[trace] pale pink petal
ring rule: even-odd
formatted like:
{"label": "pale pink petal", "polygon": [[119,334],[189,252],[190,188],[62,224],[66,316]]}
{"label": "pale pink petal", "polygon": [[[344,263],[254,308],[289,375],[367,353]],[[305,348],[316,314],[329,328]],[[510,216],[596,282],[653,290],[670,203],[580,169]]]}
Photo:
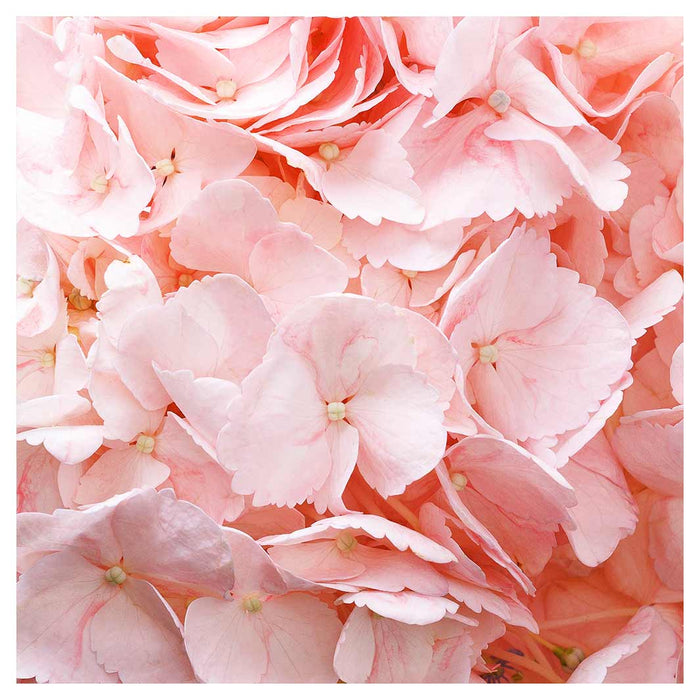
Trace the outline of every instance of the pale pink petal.
{"label": "pale pink petal", "polygon": [[684,558],[683,539],[683,498],[667,498],[656,501],[652,506],[649,517],[649,553],[654,561],[654,567],[657,574],[663,583],[672,590],[683,590],[683,562]]}
{"label": "pale pink petal", "polygon": [[348,277],[346,265],[322,248],[316,245],[311,237],[299,231],[289,231],[266,236],[257,243],[250,254],[249,262],[251,281],[256,290],[266,298],[278,315],[282,315],[298,303],[310,296],[332,292],[342,292],[347,285]]}
{"label": "pale pink petal", "polygon": [[629,417],[623,417],[612,438],[611,443],[623,466],[638,480],[662,494],[677,496],[682,494],[683,470],[683,408],[663,409],[657,411],[645,411]]}
{"label": "pale pink petal", "polygon": [[33,447],[24,442],[18,442],[17,447],[17,512],[34,511],[34,512],[51,513],[62,506],[62,501],[58,487],[58,474],[59,462],[42,447]]}
{"label": "pale pink petal", "polygon": [[673,355],[670,368],[670,379],[674,397],[681,405],[683,402],[683,364],[684,344],[681,343],[676,350]]}
{"label": "pale pink petal", "polygon": [[447,613],[455,613],[459,607],[456,603],[445,598],[425,596],[410,592],[390,593],[371,591],[364,591],[360,592],[344,594],[339,600],[346,603],[352,603],[360,607],[366,607],[379,615],[407,624],[426,625],[443,619]]}
{"label": "pale pink petal", "polygon": [[162,583],[191,590],[222,595],[233,587],[234,575],[230,553],[218,525],[194,505],[174,498],[172,492],[144,490],[135,492],[116,506],[112,520],[113,532],[123,548],[123,569],[155,584]]}
{"label": "pale pink petal", "polygon": [[351,151],[331,163],[329,169],[323,176],[323,192],[330,203],[352,220],[358,216],[377,226],[383,218],[406,224],[419,224],[423,218],[424,210],[420,202],[420,190],[412,179],[413,171],[406,158],[406,151],[388,132],[380,129],[365,133]]}
{"label": "pale pink petal", "polygon": [[205,682],[333,682],[337,679],[331,662],[341,625],[334,612],[323,603],[307,593],[292,593],[278,598],[263,597],[259,612],[250,613],[245,610],[240,599],[226,601],[204,598],[194,601],[188,608],[185,624],[185,637],[188,654],[198,677]]}
{"label": "pale pink petal", "polygon": [[600,432],[562,468],[561,472],[574,489],[577,504],[568,510],[577,528],[567,530],[567,536],[579,560],[587,566],[594,567],[606,560],[613,552],[619,541],[633,532],[637,522],[637,509],[626,482],[621,468],[605,437]]}
{"label": "pale pink petal", "polygon": [[423,379],[408,367],[386,366],[369,374],[347,405],[346,414],[348,422],[359,431],[360,439],[358,466],[365,480],[383,496],[402,493],[407,485],[428,473],[439,461],[444,451],[447,430],[442,426],[443,413],[438,404],[438,393]]}
{"label": "pale pink petal", "polygon": [[620,307],[620,311],[629,324],[634,338],[639,338],[650,327],[658,323],[667,314],[674,310],[677,303],[683,295],[683,281],[680,274],[674,270],[670,270],[664,273],[635,296]]}
{"label": "pale pink petal", "polygon": [[116,595],[119,589],[105,581],[104,570],[92,565],[75,552],[60,552],[43,558],[20,578],[17,593],[17,677],[22,678],[36,678],[38,682],[116,682],[116,677],[101,666],[90,646],[90,625],[96,613]]}
{"label": "pale pink petal", "polygon": [[606,646],[583,661],[570,677],[569,682],[579,683],[675,683],[678,670],[680,643],[673,629],[653,607],[643,607]]}
{"label": "pale pink petal", "polygon": [[135,488],[156,487],[165,481],[170,473],[169,467],[151,454],[146,454],[139,450],[135,444],[120,448],[108,449],[87,471],[81,478],[74,500],[80,504],[90,504],[106,500],[115,495],[128,492]]}
{"label": "pale pink petal", "polygon": [[229,408],[228,423],[220,432],[217,442],[217,453],[222,464],[234,473],[233,488],[240,494],[254,494],[253,505],[275,504],[292,506],[305,500],[321,487],[331,473],[332,465],[329,445],[325,436],[328,420],[326,406],[316,390],[313,373],[309,365],[295,355],[287,353],[265,361],[242,382],[242,396],[233,400]]}
{"label": "pale pink petal", "polygon": [[490,77],[500,20],[488,17],[464,17],[449,35],[442,48],[435,70],[435,79],[434,94],[438,103],[433,112],[434,119],[443,117],[459,102],[465,98],[479,93],[484,82]]}
{"label": "pale pink petal", "polygon": [[[151,584],[128,576],[125,582],[118,587],[119,592],[95,613],[90,626],[91,647],[95,652],[97,660],[109,672],[117,672],[122,683],[175,683],[192,682],[194,678],[185,650],[180,623],[171,609]],[[111,587],[118,588],[114,584],[104,584]]]}

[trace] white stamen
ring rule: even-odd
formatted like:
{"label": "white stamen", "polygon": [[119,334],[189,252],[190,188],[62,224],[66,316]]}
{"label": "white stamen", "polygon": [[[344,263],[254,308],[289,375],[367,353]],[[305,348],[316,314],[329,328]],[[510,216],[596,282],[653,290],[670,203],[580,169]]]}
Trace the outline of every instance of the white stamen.
{"label": "white stamen", "polygon": [[92,305],[92,300],[87,297],[82,295],[78,289],[74,287],[68,296],[69,301],[76,309],[81,310],[85,310],[89,309]]}
{"label": "white stamen", "polygon": [[166,158],[158,161],[155,165],[155,171],[158,175],[163,177],[167,177],[175,172],[175,166],[173,162],[170,158]]}
{"label": "white stamen", "polygon": [[103,175],[98,175],[93,179],[91,183],[90,188],[96,192],[102,194],[106,193],[109,186],[109,182],[107,178]]}
{"label": "white stamen", "polygon": [[591,40],[587,38],[583,38],[579,43],[576,50],[580,57],[584,59],[589,59],[594,58],[597,53],[597,47],[595,43]]}
{"label": "white stamen", "polygon": [[257,613],[261,611],[263,605],[257,594],[251,594],[244,597],[241,602],[243,608],[246,612],[251,613]]}
{"label": "white stamen", "polygon": [[401,270],[401,274],[407,278],[409,279],[413,279],[417,276],[418,272],[413,270]]}
{"label": "white stamen", "polygon": [[217,95],[220,99],[229,99],[233,98],[237,88],[237,84],[231,80],[218,80],[215,87]]}
{"label": "white stamen", "polygon": [[340,148],[334,143],[328,142],[320,145],[318,150],[320,157],[329,162],[333,161],[339,157],[340,153]]}
{"label": "white stamen", "polygon": [[144,454],[150,454],[153,452],[155,445],[155,439],[151,436],[143,434],[140,434],[137,439],[136,444],[136,449]]}
{"label": "white stamen", "polygon": [[104,577],[106,581],[119,585],[121,585],[126,580],[127,576],[121,567],[117,566],[113,566],[108,570],[105,573]]}
{"label": "white stamen", "polygon": [[50,351],[45,351],[42,355],[40,359],[40,363],[42,367],[46,368],[55,367],[55,353]]}
{"label": "white stamen", "polygon": [[339,421],[345,419],[346,408],[344,403],[340,402],[331,402],[327,404],[327,412],[329,420],[334,421]]}
{"label": "white stamen", "polygon": [[358,544],[356,538],[349,532],[342,532],[336,539],[336,548],[342,552],[348,552],[353,550]]}
{"label": "white stamen", "polygon": [[494,110],[500,114],[504,113],[509,107],[511,103],[511,100],[507,93],[502,90],[498,89],[491,93],[488,99],[488,103]]}
{"label": "white stamen", "polygon": [[457,472],[451,473],[451,481],[456,490],[459,491],[463,490],[466,486],[468,482],[467,477],[463,473]]}
{"label": "white stamen", "polygon": [[479,360],[482,364],[495,363],[497,360],[499,355],[498,348],[494,345],[486,345],[479,348]]}

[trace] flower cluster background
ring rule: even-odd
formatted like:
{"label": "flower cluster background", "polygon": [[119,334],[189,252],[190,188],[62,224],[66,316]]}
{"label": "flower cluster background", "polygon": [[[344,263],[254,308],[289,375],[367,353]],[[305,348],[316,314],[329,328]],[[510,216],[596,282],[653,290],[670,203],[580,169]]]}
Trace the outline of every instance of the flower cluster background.
{"label": "flower cluster background", "polygon": [[681,681],[683,580],[683,95],[682,20],[673,18],[301,17],[43,17],[17,20],[17,544],[17,677],[26,681],[124,683],[211,682],[669,683]]}

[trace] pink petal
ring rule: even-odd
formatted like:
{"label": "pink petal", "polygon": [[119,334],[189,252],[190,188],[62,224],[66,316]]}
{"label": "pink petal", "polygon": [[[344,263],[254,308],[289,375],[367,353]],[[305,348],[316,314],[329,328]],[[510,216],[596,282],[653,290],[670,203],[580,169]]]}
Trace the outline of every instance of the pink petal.
{"label": "pink petal", "polygon": [[420,191],[412,179],[413,171],[406,158],[406,152],[388,132],[380,129],[365,133],[351,151],[332,163],[323,177],[323,192],[330,203],[351,220],[359,216],[374,225],[379,225],[382,218],[406,224],[419,224],[424,216],[424,210],[419,201]]}
{"label": "pink petal", "polygon": [[97,611],[90,626],[91,646],[99,662],[109,672],[116,672],[123,683],[180,683],[194,681],[193,673],[185,651],[180,623],[174,613],[152,585],[147,582],[129,577],[119,588],[119,593]]}
{"label": "pink petal", "polygon": [[90,646],[90,626],[97,612],[118,593],[118,588],[105,581],[104,570],[94,566],[74,552],[60,552],[43,558],[21,577],[17,588],[18,628],[17,649],[18,658],[17,675],[21,678],[36,678],[38,682],[116,682],[116,677],[101,666]]}
{"label": "pink petal", "polygon": [[446,431],[442,425],[443,412],[437,402],[438,394],[422,377],[407,367],[388,366],[369,374],[347,406],[347,420],[358,430],[360,437],[358,466],[365,480],[384,497],[403,492],[408,484],[422,477],[436,465],[444,452]]}

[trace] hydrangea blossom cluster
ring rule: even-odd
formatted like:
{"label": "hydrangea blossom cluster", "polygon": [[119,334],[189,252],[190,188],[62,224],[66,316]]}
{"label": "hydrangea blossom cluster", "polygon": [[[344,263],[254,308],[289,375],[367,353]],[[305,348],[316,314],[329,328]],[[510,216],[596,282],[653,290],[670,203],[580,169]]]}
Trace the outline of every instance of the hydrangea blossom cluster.
{"label": "hydrangea blossom cluster", "polygon": [[683,210],[681,21],[663,18],[96,17],[19,19],[17,166],[18,678],[40,682],[324,682],[677,682],[682,648]]}

